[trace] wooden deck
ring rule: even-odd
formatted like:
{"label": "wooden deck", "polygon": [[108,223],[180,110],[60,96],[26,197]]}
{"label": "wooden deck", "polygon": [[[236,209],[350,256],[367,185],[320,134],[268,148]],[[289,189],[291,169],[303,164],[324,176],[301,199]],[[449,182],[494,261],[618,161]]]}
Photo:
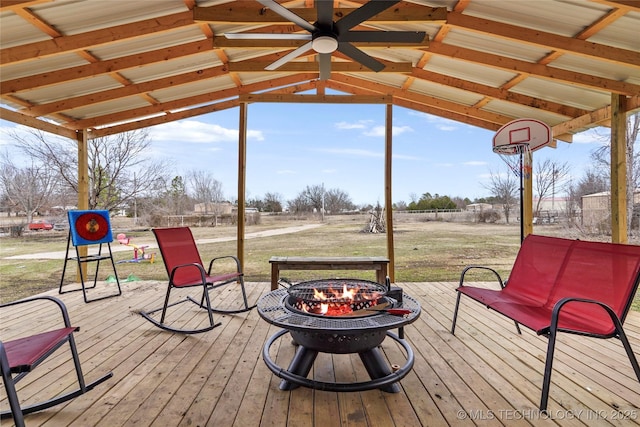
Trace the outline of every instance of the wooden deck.
{"label": "wooden deck", "polygon": [[[79,292],[60,296],[68,306],[73,324],[82,327],[76,337],[86,377],[90,380],[112,370],[114,377],[71,402],[26,417],[27,426],[214,426],[396,426],[401,427],[455,425],[640,425],[640,386],[619,341],[561,335],[557,345],[548,416],[537,413],[547,340],[523,329],[523,336],[517,335],[513,323],[468,299],[463,300],[455,337],[449,333],[455,297],[455,283],[427,283],[397,284],[422,303],[422,316],[404,331],[416,356],[414,370],[401,381],[402,391],[393,395],[376,390],[350,393],[323,392],[300,388],[289,392],[278,389],[279,379],[268,370],[261,357],[264,342],[277,330],[260,318],[256,310],[240,315],[219,317],[223,325],[207,333],[187,337],[158,330],[136,312],[161,305],[166,284],[155,282],[123,283],[123,296],[85,304]],[[18,393],[26,403],[71,386],[74,377],[66,352],[59,352],[20,383]],[[357,355],[319,355],[312,373],[318,380],[363,381],[368,377]],[[53,311],[41,310],[27,321],[24,313],[16,310],[2,317],[2,338],[7,339],[50,325]],[[282,339],[272,347],[272,357],[285,368],[295,352],[289,339]],[[640,350],[640,312],[631,312],[625,326],[637,356]],[[397,344],[388,338],[381,346],[390,363],[404,364],[405,357]],[[206,316],[190,304],[182,304],[183,316],[191,322],[206,321]],[[270,283],[248,283],[252,302],[270,289]],[[229,288],[215,298],[217,302],[231,303],[237,295]]]}

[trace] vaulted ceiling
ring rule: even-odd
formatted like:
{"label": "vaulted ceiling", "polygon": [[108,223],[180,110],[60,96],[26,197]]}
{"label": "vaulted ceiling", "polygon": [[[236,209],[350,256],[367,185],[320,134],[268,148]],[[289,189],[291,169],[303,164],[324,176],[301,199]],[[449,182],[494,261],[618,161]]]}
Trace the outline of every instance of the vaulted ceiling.
{"label": "vaulted ceiling", "polygon": [[[612,96],[620,96],[629,111],[640,108],[640,2],[631,0],[550,0],[522,1],[472,0],[403,0],[352,28],[356,31],[425,31],[424,42],[412,44],[352,41],[352,45],[385,66],[377,73],[338,50],[331,55],[331,76],[320,80],[317,53],[309,49],[273,71],[264,68],[303,45],[306,40],[238,38],[224,35],[249,33],[286,34],[308,32],[257,1],[184,0],[0,0],[1,118],[68,137],[85,128],[97,137],[227,109],[257,99],[276,102],[363,102],[382,95],[396,105],[495,131],[513,119],[527,117],[544,121],[553,128],[554,138],[570,142],[574,133],[598,125],[609,125]],[[314,0],[278,2],[306,22],[313,23],[318,19]],[[333,21],[338,21],[363,5],[365,1],[333,1]]]}

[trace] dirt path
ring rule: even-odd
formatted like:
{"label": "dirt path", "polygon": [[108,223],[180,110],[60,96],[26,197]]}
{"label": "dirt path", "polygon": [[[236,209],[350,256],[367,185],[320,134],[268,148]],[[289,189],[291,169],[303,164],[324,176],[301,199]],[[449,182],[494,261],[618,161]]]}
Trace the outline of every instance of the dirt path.
{"label": "dirt path", "polygon": [[[294,233],[318,227],[323,224],[314,223],[296,226],[266,230],[246,234],[244,239],[250,239],[274,236],[278,235]],[[65,259],[66,251],[57,251],[55,252],[49,252],[35,253],[11,256],[2,258],[7,260],[28,259]],[[197,244],[215,243],[236,240],[236,236],[228,236],[217,238],[199,239],[195,240]],[[112,252],[132,251],[131,247],[123,245],[112,245]],[[138,247],[145,246],[147,248],[157,248],[156,242],[146,243],[142,242],[137,244]],[[92,247],[89,253],[97,252],[97,248]]]}

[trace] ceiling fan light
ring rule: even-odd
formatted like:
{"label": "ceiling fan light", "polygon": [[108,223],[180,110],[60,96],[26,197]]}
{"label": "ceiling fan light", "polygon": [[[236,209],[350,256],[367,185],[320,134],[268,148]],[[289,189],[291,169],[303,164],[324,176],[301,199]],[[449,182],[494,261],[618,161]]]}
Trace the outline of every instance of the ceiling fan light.
{"label": "ceiling fan light", "polygon": [[312,42],[312,46],[313,50],[319,53],[323,54],[332,53],[336,51],[338,47],[338,42],[336,38],[329,36],[325,35],[321,35],[314,38]]}

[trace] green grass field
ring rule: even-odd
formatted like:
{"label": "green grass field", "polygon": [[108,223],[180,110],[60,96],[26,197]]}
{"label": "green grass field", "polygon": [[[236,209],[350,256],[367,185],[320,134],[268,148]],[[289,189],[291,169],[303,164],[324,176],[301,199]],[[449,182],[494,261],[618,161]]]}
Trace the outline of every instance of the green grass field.
{"label": "green grass field", "polygon": [[[503,277],[507,276],[519,247],[520,231],[517,225],[465,223],[453,223],[437,221],[396,220],[394,224],[395,280],[401,282],[458,281],[461,270],[468,265],[484,265],[496,269]],[[246,234],[262,232],[265,236],[245,239],[245,262],[244,269],[247,281],[266,282],[270,280],[270,265],[268,261],[271,256],[387,256],[387,239],[385,234],[374,234],[361,232],[368,218],[364,216],[327,216],[323,222],[316,220],[296,221],[265,216],[259,225],[246,226]],[[22,238],[3,237],[0,241],[0,300],[9,301],[58,287],[62,272],[64,257],[57,259],[39,259],[37,253],[54,252],[65,254],[67,235],[63,232],[41,232],[25,234]],[[196,240],[222,238],[231,239],[223,242],[198,244],[204,263],[215,256],[236,253],[236,228],[232,226],[192,228]],[[155,263],[117,263],[118,277],[123,280],[131,276],[144,280],[167,280],[164,265],[158,255]],[[374,272],[324,271],[285,271],[283,276],[294,282],[307,279],[325,277],[330,273],[332,277],[355,277],[374,280]],[[127,225],[114,221],[114,235],[124,231],[136,245],[156,245],[151,230],[127,231]],[[559,226],[536,227],[535,233],[575,238],[575,231]],[[316,222],[318,227],[295,233],[269,236],[267,231]],[[116,261],[132,259],[134,249],[128,248],[123,252],[113,253]],[[101,264],[99,281],[114,273],[110,266]],[[473,280],[493,280],[491,273],[477,273]],[[6,259],[12,255],[34,254],[34,259]],[[67,278],[72,279],[76,269],[71,263],[71,272],[67,272]],[[640,310],[640,298],[636,296],[635,309]],[[121,245],[115,241],[113,248]],[[156,248],[146,252],[157,252]]]}

